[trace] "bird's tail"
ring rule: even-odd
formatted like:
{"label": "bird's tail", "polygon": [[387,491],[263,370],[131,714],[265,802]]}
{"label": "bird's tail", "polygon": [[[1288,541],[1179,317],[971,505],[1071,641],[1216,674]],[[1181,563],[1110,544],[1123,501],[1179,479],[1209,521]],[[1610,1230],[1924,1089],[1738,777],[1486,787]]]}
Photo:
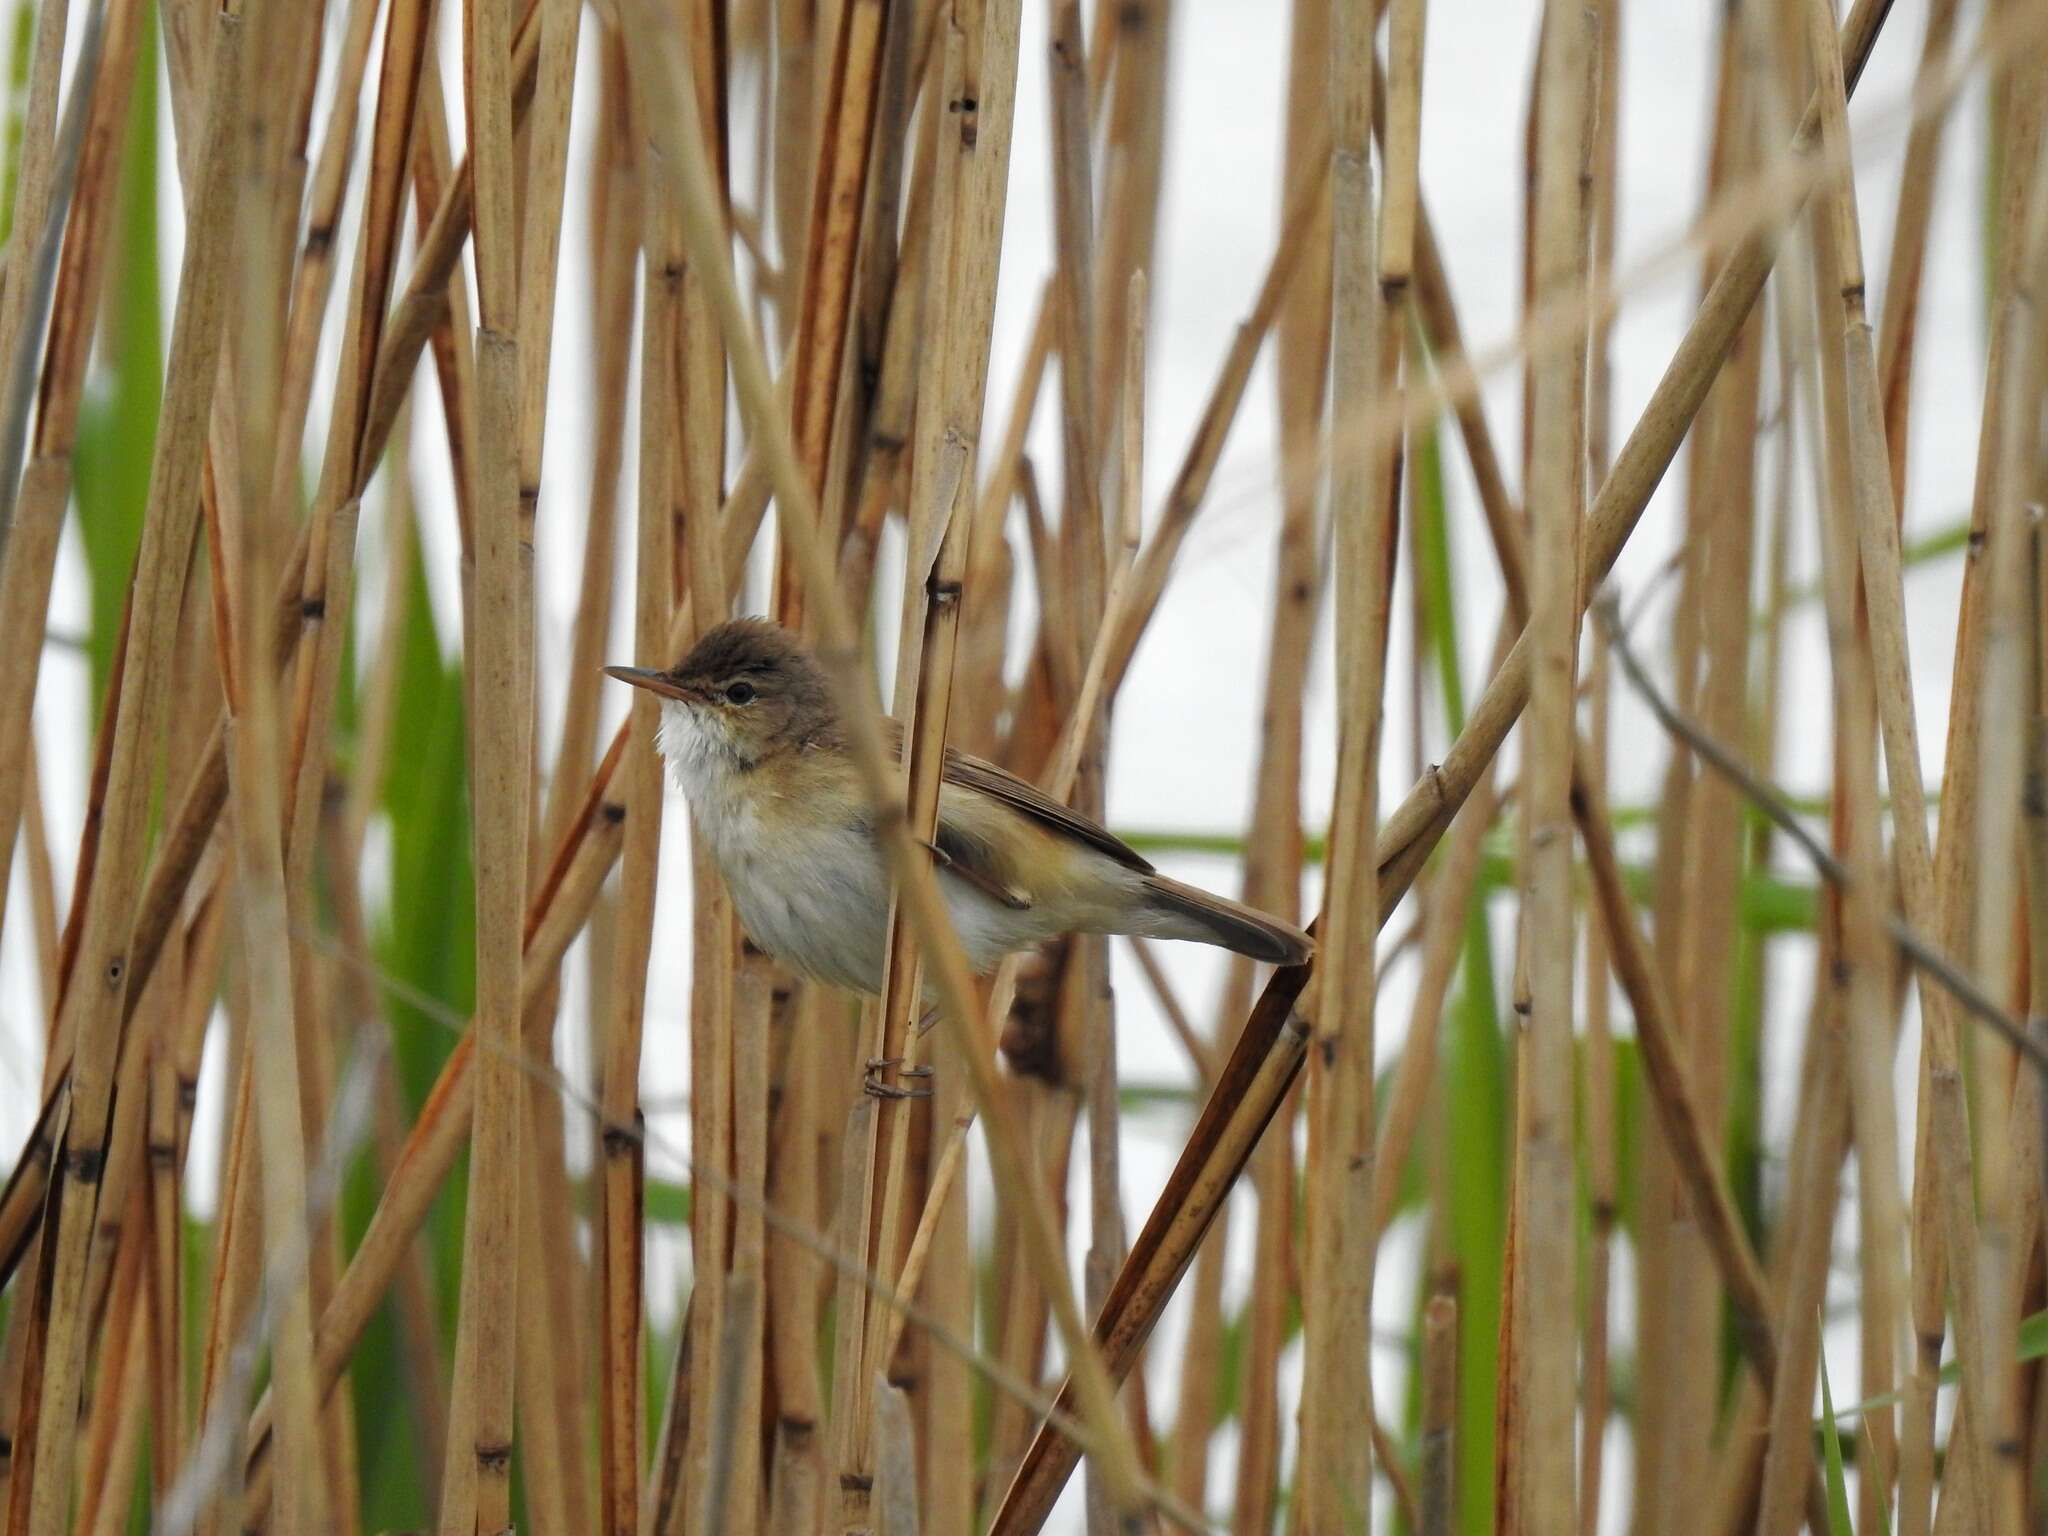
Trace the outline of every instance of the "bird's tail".
{"label": "bird's tail", "polygon": [[1236,953],[1277,965],[1302,964],[1314,951],[1314,943],[1302,930],[1250,907],[1154,873],[1143,881],[1150,924],[1143,930],[1148,936],[1189,940],[1221,946]]}

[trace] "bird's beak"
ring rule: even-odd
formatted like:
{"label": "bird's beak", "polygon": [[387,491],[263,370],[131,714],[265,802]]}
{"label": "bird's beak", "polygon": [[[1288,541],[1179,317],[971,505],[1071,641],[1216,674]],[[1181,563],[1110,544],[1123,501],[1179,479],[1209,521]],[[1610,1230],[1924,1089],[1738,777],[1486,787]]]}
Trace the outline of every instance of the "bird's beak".
{"label": "bird's beak", "polygon": [[660,696],[690,702],[696,695],[663,673],[648,669],[626,666],[608,666],[603,669],[607,675],[634,686],[646,689]]}

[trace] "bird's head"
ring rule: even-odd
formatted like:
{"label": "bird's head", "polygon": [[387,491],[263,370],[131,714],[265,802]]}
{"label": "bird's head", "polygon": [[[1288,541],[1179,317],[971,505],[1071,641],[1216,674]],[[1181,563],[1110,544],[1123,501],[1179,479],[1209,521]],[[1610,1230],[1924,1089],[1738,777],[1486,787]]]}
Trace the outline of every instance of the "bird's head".
{"label": "bird's head", "polygon": [[740,618],[709,629],[677,666],[665,672],[619,665],[605,668],[608,675],[658,695],[663,704],[659,748],[671,760],[722,759],[721,766],[749,769],[782,752],[800,750],[835,738],[836,716],[827,679],[820,665],[789,631],[767,620]]}

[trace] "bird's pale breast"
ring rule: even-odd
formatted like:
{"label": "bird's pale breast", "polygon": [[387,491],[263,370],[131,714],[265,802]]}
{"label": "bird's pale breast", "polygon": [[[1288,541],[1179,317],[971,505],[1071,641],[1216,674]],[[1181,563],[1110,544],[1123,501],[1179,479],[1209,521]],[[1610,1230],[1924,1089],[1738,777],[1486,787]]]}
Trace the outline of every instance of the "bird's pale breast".
{"label": "bird's pale breast", "polygon": [[[853,771],[842,757],[787,753],[745,770],[711,752],[670,755],[671,769],[724,877],[742,924],[755,943],[793,968],[835,985],[871,992],[879,990],[890,890],[886,865]],[[940,886],[956,929],[976,971],[987,972],[1005,955],[1081,925],[1121,872],[1064,839],[1054,838],[990,798],[948,785],[942,795],[942,820],[979,843],[990,872],[1014,894],[1000,901],[978,882],[941,867]]]}

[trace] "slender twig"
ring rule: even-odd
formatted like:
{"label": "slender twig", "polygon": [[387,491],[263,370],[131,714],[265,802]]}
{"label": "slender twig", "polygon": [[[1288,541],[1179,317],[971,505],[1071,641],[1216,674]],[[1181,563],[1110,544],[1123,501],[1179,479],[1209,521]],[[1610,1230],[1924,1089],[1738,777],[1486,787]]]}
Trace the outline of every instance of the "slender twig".
{"label": "slender twig", "polygon": [[[1733,781],[1749,799],[1798,845],[1820,875],[1832,885],[1847,886],[1853,879],[1850,870],[1803,825],[1784,794],[1748,768],[1736,754],[1678,711],[1649,677],[1630,646],[1611,593],[1598,600],[1594,610],[1608,636],[1625,678],[1669,733],[1681,740],[1710,766]],[[1897,947],[1977,1018],[2043,1073],[2048,1073],[2048,1053],[1968,975],[1942,955],[1932,942],[1895,914],[1886,918],[1887,929]]]}

